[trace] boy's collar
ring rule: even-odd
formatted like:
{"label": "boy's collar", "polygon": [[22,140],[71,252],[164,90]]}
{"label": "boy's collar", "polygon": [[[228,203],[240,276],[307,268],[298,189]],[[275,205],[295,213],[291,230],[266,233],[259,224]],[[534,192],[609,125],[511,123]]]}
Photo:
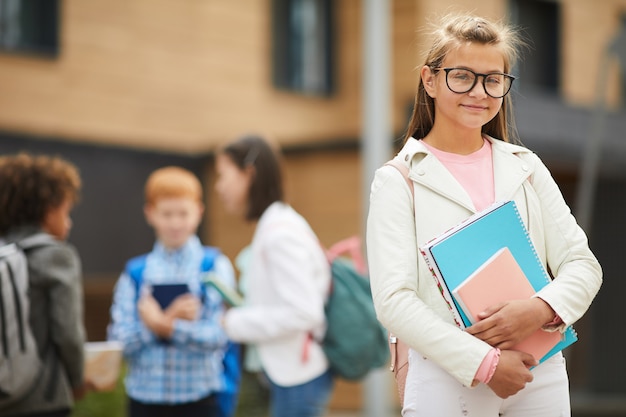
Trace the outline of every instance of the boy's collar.
{"label": "boy's collar", "polygon": [[183,245],[177,248],[168,248],[159,241],[158,240],[155,242],[154,251],[162,254],[166,256],[172,256],[181,255],[197,247],[201,247],[202,245],[198,236],[192,234]]}

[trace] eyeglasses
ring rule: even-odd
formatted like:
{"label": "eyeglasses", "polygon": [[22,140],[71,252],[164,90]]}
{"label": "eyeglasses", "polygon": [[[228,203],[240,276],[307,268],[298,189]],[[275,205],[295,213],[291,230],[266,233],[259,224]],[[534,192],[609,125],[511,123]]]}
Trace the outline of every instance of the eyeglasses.
{"label": "eyeglasses", "polygon": [[451,91],[458,94],[466,93],[472,90],[475,86],[479,76],[482,77],[482,83],[486,94],[493,98],[503,98],[510,90],[515,77],[509,74],[495,72],[486,74],[478,73],[468,69],[462,68],[432,68],[436,71],[443,70],[446,74],[446,84]]}

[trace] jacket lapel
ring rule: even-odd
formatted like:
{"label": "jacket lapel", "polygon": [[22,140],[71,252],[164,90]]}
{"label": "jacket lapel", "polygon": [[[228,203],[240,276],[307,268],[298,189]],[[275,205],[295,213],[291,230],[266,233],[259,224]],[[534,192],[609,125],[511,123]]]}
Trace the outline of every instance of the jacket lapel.
{"label": "jacket lapel", "polygon": [[428,152],[426,148],[419,141],[415,141],[418,143],[413,145],[408,157],[412,159],[409,174],[409,178],[416,183],[428,188],[446,198],[451,200],[473,212],[475,211],[471,198],[454,177],[436,157]]}
{"label": "jacket lapel", "polygon": [[492,145],[495,192],[495,201],[507,201],[512,199],[515,193],[532,173],[532,168],[528,163],[518,156],[519,153],[531,152],[528,149],[503,142],[498,140],[490,139]]}
{"label": "jacket lapel", "polygon": [[[473,213],[475,209],[472,200],[465,190],[439,160],[426,149],[419,140],[412,139],[406,143],[401,153],[411,161],[409,174],[409,178],[413,181],[464,207]],[[530,152],[528,149],[488,137],[492,145],[495,193],[495,201],[507,201],[512,199],[516,191],[532,173],[532,167],[516,154]]]}

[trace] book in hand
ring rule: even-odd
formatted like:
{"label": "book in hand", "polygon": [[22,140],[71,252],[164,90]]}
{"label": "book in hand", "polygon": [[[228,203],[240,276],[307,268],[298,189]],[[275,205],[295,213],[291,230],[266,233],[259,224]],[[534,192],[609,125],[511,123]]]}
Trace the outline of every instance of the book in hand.
{"label": "book in hand", "polygon": [[152,295],[160,305],[162,309],[166,309],[176,297],[190,292],[188,285],[183,283],[166,283],[162,284],[151,284]]}
{"label": "book in hand", "polygon": [[210,273],[205,275],[204,282],[207,285],[215,289],[220,295],[225,302],[230,306],[234,307],[241,306],[244,301],[242,296],[234,289],[224,283],[214,274]]}
{"label": "book in hand", "polygon": [[91,386],[96,391],[109,391],[114,389],[120,375],[122,363],[122,346],[121,342],[111,341],[102,341],[100,342],[87,342],[84,346],[85,355],[84,378],[87,384]]}
{"label": "book in hand", "polygon": [[[507,301],[527,299],[534,295],[535,291],[509,249],[506,247],[499,250],[464,281],[452,290],[452,294],[464,313],[469,317],[472,323],[479,321],[478,314],[490,306]],[[549,332],[539,329],[512,349],[532,354],[538,360],[544,358],[561,340],[561,332]]]}
{"label": "book in hand", "polygon": [[[514,201],[498,202],[479,212],[420,247],[420,251],[424,257],[456,323],[462,328],[470,326],[472,322],[452,295],[452,291],[500,249],[507,247],[520,267],[536,293],[551,282],[551,280],[538,255]],[[561,341],[541,360],[544,360],[578,340],[573,328],[569,326],[561,336]]]}

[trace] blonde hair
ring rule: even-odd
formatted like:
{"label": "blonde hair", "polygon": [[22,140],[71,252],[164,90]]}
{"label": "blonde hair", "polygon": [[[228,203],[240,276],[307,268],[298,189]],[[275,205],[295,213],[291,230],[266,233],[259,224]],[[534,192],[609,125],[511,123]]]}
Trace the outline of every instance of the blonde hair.
{"label": "blonde hair", "polygon": [[145,185],[145,201],[147,205],[154,205],[159,199],[168,198],[190,198],[202,203],[203,193],[202,186],[198,178],[191,172],[180,167],[173,166],[169,166],[155,170],[148,178]]}
{"label": "blonde hair", "polygon": [[[433,39],[432,45],[426,56],[424,65],[434,68],[441,67],[446,56],[452,50],[468,43],[475,43],[483,45],[492,45],[500,48],[504,61],[504,72],[508,74],[519,56],[519,49],[525,44],[514,28],[501,22],[493,22],[481,17],[463,14],[461,15],[446,15],[435,25],[431,35]],[[425,137],[433,127],[435,116],[434,100],[426,93],[422,80],[420,79],[411,118],[405,136],[405,141],[412,137],[419,139]],[[508,113],[512,105],[510,94],[505,96],[499,112],[493,119],[483,126],[482,132],[490,136],[509,142],[515,131],[513,115]]]}

